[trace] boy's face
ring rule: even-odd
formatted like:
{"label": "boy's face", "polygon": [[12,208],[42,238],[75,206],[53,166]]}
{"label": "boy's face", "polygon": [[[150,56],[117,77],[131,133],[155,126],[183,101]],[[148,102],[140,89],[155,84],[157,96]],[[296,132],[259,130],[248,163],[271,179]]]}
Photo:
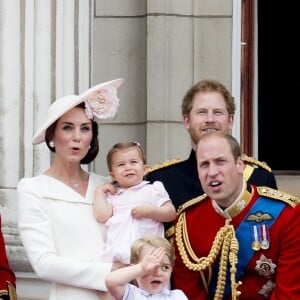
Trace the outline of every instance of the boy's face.
{"label": "boy's face", "polygon": [[[165,255],[160,267],[155,268],[154,272],[151,274],[145,276],[139,277],[136,280],[138,284],[139,288],[140,288],[152,294],[156,294],[161,292],[164,288],[169,288],[170,279],[171,275],[173,269],[170,261],[167,255]],[[140,261],[146,254],[150,252],[153,248],[148,247],[143,250],[141,254]]]}

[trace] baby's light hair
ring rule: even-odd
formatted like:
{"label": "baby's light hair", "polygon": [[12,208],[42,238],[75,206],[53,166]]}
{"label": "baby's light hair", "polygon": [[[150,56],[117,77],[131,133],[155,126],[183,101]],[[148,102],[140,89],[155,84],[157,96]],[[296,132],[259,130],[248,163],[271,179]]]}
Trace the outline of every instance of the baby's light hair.
{"label": "baby's light hair", "polygon": [[142,147],[141,146],[139,142],[135,141],[130,141],[128,142],[122,142],[114,144],[110,150],[108,151],[107,158],[107,166],[110,172],[111,170],[112,172],[112,161],[113,155],[117,152],[131,148],[137,148],[140,154],[141,159],[142,159],[144,164],[146,164],[146,157]]}

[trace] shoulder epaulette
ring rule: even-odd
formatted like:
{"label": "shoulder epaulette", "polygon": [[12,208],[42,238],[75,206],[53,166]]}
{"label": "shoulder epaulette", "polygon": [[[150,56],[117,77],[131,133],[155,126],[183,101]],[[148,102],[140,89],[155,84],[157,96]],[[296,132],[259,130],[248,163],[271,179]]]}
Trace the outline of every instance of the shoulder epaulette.
{"label": "shoulder epaulette", "polygon": [[293,207],[300,203],[300,198],[282,191],[274,189],[267,187],[257,187],[258,193],[259,195],[282,201],[288,204]]}
{"label": "shoulder epaulette", "polygon": [[164,168],[178,163],[182,161],[181,159],[177,158],[178,159],[173,159],[160,163],[159,163],[147,168],[146,173],[148,173]]}
{"label": "shoulder epaulette", "polygon": [[[205,194],[202,195],[197,197],[190,200],[186,202],[180,206],[179,207],[177,211],[177,216],[181,214],[185,209],[193,205],[198,203],[207,198],[207,195]],[[175,230],[174,226],[172,226],[166,230],[165,233],[165,237],[170,241],[172,241]]]}
{"label": "shoulder epaulette", "polygon": [[268,166],[266,162],[262,162],[257,160],[252,157],[246,156],[248,155],[243,154],[242,156],[242,160],[247,163],[250,163],[265,169],[270,172],[272,172],[272,169]]}
{"label": "shoulder epaulette", "polygon": [[179,207],[177,211],[177,215],[180,215],[183,211],[189,207],[190,207],[202,201],[208,197],[206,194],[204,194],[202,195],[197,197],[190,200],[186,202],[180,206]]}

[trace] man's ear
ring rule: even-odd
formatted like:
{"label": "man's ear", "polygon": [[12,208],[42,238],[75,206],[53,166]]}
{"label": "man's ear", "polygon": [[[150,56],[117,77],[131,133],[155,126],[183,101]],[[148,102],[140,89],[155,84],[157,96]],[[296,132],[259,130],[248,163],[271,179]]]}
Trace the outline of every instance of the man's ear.
{"label": "man's ear", "polygon": [[240,156],[237,158],[237,162],[236,162],[238,170],[240,173],[244,173],[243,172],[245,166],[243,161],[241,157]]}
{"label": "man's ear", "polygon": [[230,130],[232,130],[234,122],[234,115],[232,114],[230,115],[229,116],[229,120],[230,128],[229,126]]}
{"label": "man's ear", "polygon": [[183,115],[183,124],[186,130],[187,128],[187,131],[190,127],[190,124],[188,115]]}

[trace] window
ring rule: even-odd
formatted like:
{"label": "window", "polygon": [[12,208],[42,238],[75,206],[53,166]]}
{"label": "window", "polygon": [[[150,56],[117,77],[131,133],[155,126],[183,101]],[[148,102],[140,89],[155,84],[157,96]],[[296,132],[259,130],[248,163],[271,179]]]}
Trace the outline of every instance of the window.
{"label": "window", "polygon": [[[258,76],[257,80],[258,102],[258,159],[267,162],[275,172],[300,173],[300,161],[297,147],[293,141],[298,139],[300,128],[300,116],[296,108],[300,99],[300,49],[297,32],[300,24],[300,20],[296,6],[292,3],[279,3],[269,0],[259,1],[243,0],[243,17],[242,31],[247,43],[246,54],[242,55],[242,108],[242,134],[245,138],[242,142],[244,153],[251,153],[253,142],[249,136],[253,136],[252,124],[253,90],[253,37],[254,11],[253,6],[255,1],[257,8],[257,36]],[[287,135],[295,136],[292,141],[288,140]]]}

